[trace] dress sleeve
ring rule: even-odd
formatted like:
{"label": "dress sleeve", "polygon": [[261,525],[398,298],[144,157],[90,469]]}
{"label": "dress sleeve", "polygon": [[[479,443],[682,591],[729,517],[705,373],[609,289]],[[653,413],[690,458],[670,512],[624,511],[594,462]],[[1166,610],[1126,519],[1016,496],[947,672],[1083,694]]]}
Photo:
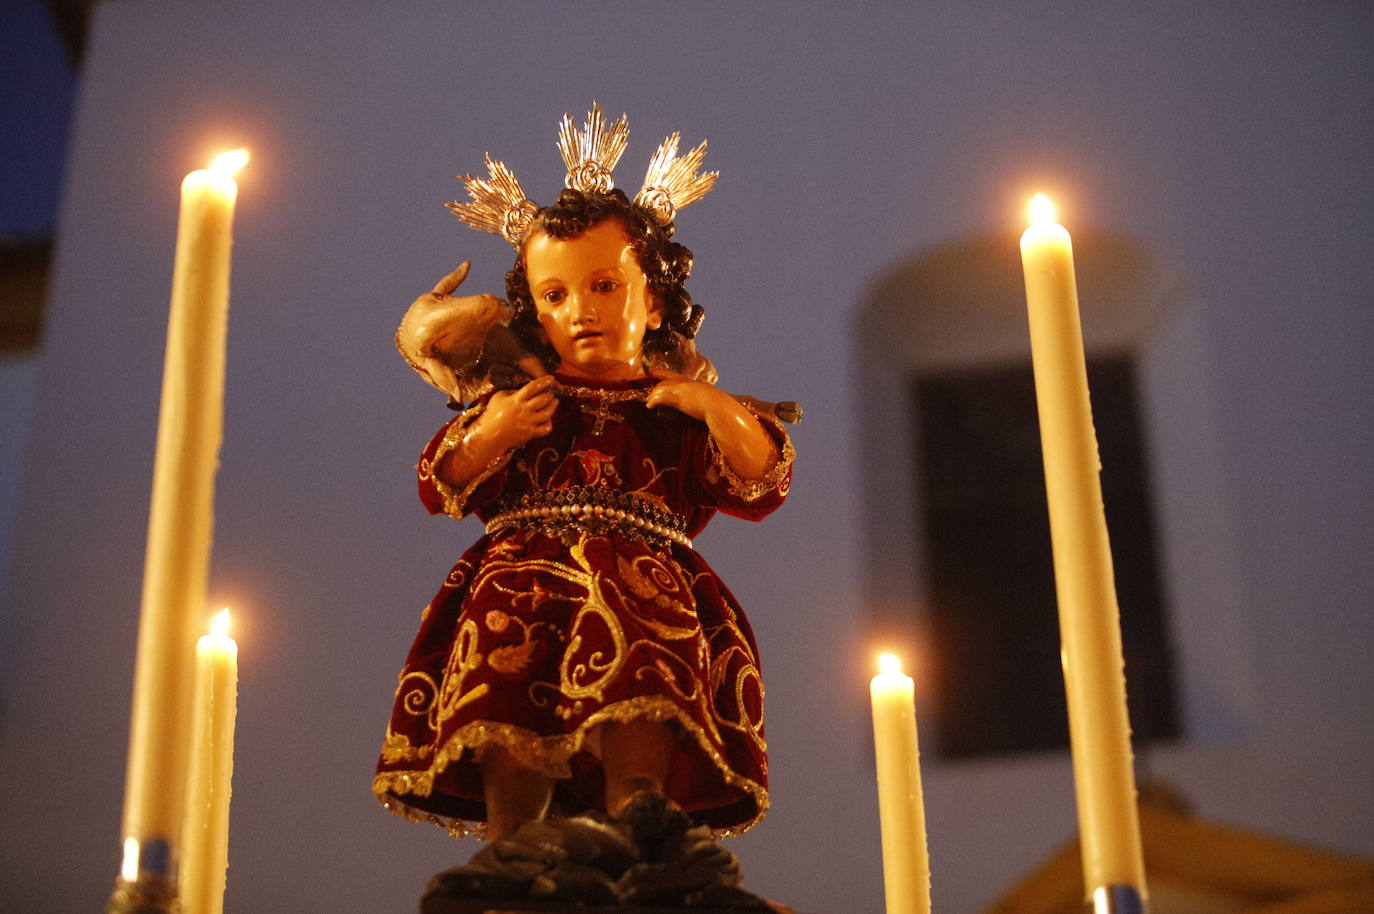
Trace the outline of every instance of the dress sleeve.
{"label": "dress sleeve", "polygon": [[700,481],[700,487],[708,502],[725,513],[748,520],[760,520],[781,505],[789,490],[795,450],[782,423],[774,417],[760,412],[745,404],[767,432],[779,456],[758,480],[744,480],[732,469],[709,434],[705,434]]}
{"label": "dress sleeve", "polygon": [[458,520],[495,499],[504,488],[511,452],[506,452],[483,468],[462,488],[456,490],[440,479],[434,470],[448,453],[459,446],[469,426],[478,418],[485,408],[487,400],[483,399],[475,406],[446,423],[432,438],[423,451],[416,467],[420,500],[431,514],[445,513]]}

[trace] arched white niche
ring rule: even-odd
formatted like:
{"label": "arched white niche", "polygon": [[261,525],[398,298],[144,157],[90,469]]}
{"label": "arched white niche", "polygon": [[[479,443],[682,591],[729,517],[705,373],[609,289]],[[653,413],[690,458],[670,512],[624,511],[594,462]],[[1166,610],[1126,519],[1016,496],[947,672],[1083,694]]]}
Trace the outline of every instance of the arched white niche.
{"label": "arched white niche", "polygon": [[[1249,653],[1239,611],[1231,530],[1224,495],[1226,490],[1212,420],[1216,402],[1197,308],[1182,277],[1146,245],[1120,233],[1077,229],[1074,234],[1075,262],[1087,354],[1130,354],[1136,364],[1149,470],[1153,485],[1161,575],[1181,696],[1183,734],[1189,742],[1224,740],[1244,735],[1254,699]],[[1029,364],[1030,355],[1023,282],[1016,238],[999,236],[963,240],[913,255],[878,277],[855,319],[859,387],[857,394],[866,603],[878,628],[921,644],[926,587],[919,505],[916,427],[910,380],[914,374]]]}

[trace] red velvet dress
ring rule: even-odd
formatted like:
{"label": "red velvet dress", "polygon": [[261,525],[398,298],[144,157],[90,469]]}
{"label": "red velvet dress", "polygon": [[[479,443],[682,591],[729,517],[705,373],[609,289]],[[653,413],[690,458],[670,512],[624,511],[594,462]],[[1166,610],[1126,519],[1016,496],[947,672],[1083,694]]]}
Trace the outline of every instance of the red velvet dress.
{"label": "red velvet dress", "polygon": [[557,780],[555,802],[570,813],[604,805],[604,785],[594,731],[600,723],[641,717],[667,722],[679,735],[679,750],[664,789],[670,798],[721,834],[743,831],[761,818],[768,804],[762,685],[753,633],[734,597],[688,542],[718,511],[758,521],[781,504],[789,486],[793,449],[780,423],[763,417],[782,459],[758,482],[740,481],[721,458],[703,423],[670,408],[648,409],[643,402],[654,380],[596,384],[561,376],[568,393],[556,409],[552,430],[490,466],[462,491],[453,491],[430,473],[481,407],[457,417],[429,442],[418,465],[420,497],[431,513],[478,514],[489,531],[459,559],[427,609],[403,670],[373,787],[378,798],[397,814],[442,825],[456,835],[480,830],[486,818],[479,761],[486,746],[500,744],[529,766]]}

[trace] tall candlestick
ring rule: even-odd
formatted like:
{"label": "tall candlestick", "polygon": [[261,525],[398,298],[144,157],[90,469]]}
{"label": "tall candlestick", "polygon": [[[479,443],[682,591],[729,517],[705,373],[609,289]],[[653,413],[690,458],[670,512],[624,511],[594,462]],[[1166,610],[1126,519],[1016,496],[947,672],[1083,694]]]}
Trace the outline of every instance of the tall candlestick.
{"label": "tall candlestick", "polygon": [[229,613],[226,609],[217,615],[211,632],[197,641],[191,754],[186,813],[183,828],[179,888],[183,914],[222,914],[228,855],[228,833],[236,702],[237,668],[237,644],[227,633]]}
{"label": "tall candlestick", "polygon": [[1146,895],[1127,709],[1119,616],[1099,475],[1100,463],[1091,413],[1070,235],[1054,221],[1053,205],[1041,194],[1032,205],[1033,224],[1025,230],[1020,242],[1023,263],[1051,533],[1086,892],[1099,910],[1127,910],[1119,898]]}
{"label": "tall candlestick", "polygon": [[137,903],[137,899],[175,897],[176,851],[183,815],[189,739],[194,647],[205,594],[211,539],[214,477],[222,431],[222,410],[232,222],[237,192],[232,174],[248,159],[245,150],[222,155],[211,169],[192,172],[183,180],[147,541],[122,828],[124,859],[111,910]]}
{"label": "tall candlestick", "polygon": [[900,661],[890,653],[879,658],[880,673],[873,678],[870,687],[873,719],[886,906],[886,914],[930,914],[930,879],[918,750],[913,680],[901,672]]}

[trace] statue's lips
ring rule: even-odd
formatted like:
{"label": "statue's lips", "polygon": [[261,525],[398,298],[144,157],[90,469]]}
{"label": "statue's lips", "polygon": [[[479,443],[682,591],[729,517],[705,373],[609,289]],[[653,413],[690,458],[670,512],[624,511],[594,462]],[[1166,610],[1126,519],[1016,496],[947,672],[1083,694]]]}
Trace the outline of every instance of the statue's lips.
{"label": "statue's lips", "polygon": [[603,333],[596,331],[584,331],[575,335],[574,342],[578,342],[595,339],[598,339],[603,336]]}

